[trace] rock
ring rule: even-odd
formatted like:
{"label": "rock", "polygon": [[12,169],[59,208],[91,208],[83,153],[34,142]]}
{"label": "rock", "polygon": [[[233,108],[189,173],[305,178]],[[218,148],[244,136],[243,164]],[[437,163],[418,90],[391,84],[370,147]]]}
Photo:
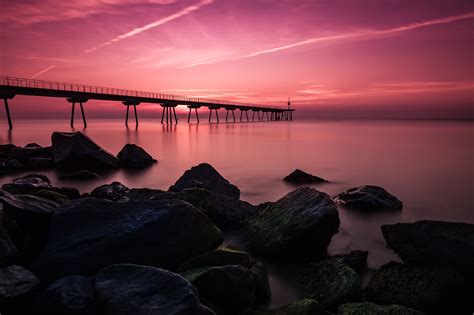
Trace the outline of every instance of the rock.
{"label": "rock", "polygon": [[4,184],[2,187],[2,189],[10,193],[15,195],[20,194],[24,194],[33,195],[42,190],[45,191],[51,191],[59,194],[64,195],[69,199],[76,199],[80,197],[80,194],[77,188],[56,187],[52,186],[50,179],[46,176],[42,174],[30,174],[23,177],[15,179],[10,183]]}
{"label": "rock", "polygon": [[330,315],[330,313],[326,312],[321,305],[312,299],[302,299],[290,303],[279,308],[270,310],[260,310],[255,312],[255,315]]}
{"label": "rock", "polygon": [[25,165],[19,161],[15,159],[10,159],[5,165],[5,167],[9,170],[13,171],[17,171],[24,170],[25,169]]}
{"label": "rock", "polygon": [[58,167],[66,169],[79,170],[106,170],[116,168],[118,164],[118,158],[106,151],[81,132],[66,133],[58,132],[54,132],[52,135],[52,150],[55,162]]}
{"label": "rock", "polygon": [[206,216],[189,204],[178,200],[113,202],[94,198],[82,198],[66,204],[53,215],[50,236],[45,248],[32,267],[41,279],[55,280],[59,277],[73,274],[92,275],[100,269],[109,265],[123,262],[157,266],[168,269],[177,267],[190,258],[209,251],[219,246],[222,241],[221,233]]}
{"label": "rock", "polygon": [[41,190],[35,193],[34,192],[34,196],[40,197],[46,199],[53,201],[59,204],[62,204],[69,201],[69,200],[68,196],[62,194],[51,190]]}
{"label": "rock", "polygon": [[125,195],[127,198],[135,200],[149,200],[153,197],[158,194],[164,193],[164,191],[158,189],[142,188],[131,188]]}
{"label": "rock", "polygon": [[28,143],[28,144],[24,146],[24,148],[39,149],[43,148],[42,146],[36,143]]}
{"label": "rock", "polygon": [[0,306],[7,301],[18,297],[26,294],[32,291],[39,284],[39,280],[32,272],[27,269],[17,265],[13,265],[8,267],[0,269]]}
{"label": "rock", "polygon": [[328,182],[328,181],[324,179],[305,172],[299,169],[297,169],[283,179],[284,181],[289,183],[298,185],[303,184],[314,184]]}
{"label": "rock", "polygon": [[298,290],[300,297],[309,298],[316,300],[326,309],[330,309],[335,310],[340,305],[345,303],[363,301],[363,297],[362,282],[360,276],[351,268],[337,260],[327,260],[319,262],[311,263],[304,268],[300,277],[299,286]]}
{"label": "rock", "polygon": [[251,266],[250,270],[255,280],[256,300],[256,304],[266,304],[270,301],[271,297],[271,293],[268,276],[268,271],[265,265],[258,261]]}
{"label": "rock", "polygon": [[51,152],[49,148],[37,147],[31,147],[24,146],[26,147],[16,147],[12,148],[9,152],[8,158],[10,159],[14,159],[19,161],[23,164],[25,165],[27,164],[29,159],[34,158],[51,158]]}
{"label": "rock", "polygon": [[0,159],[8,159],[9,155],[11,150],[18,147],[12,144],[0,144]]}
{"label": "rock", "polygon": [[474,225],[466,223],[447,222],[439,221],[430,221],[418,221],[414,223],[400,223],[389,225],[383,225],[381,229],[388,246],[398,253],[400,257],[404,262],[412,264],[434,264],[451,266],[467,274],[474,275],[474,271],[472,268],[474,265]]}
{"label": "rock", "polygon": [[3,206],[4,205],[0,204],[0,267],[6,265],[10,264],[11,262],[15,260],[18,255],[18,252],[16,247],[13,243],[4,225],[3,214]]}
{"label": "rock", "polygon": [[424,313],[416,310],[399,305],[386,305],[380,306],[372,303],[366,302],[361,303],[349,303],[339,306],[338,310],[337,315],[365,315],[369,314],[380,315],[394,315],[398,314],[409,315],[423,315]]}
{"label": "rock", "polygon": [[236,186],[231,184],[209,164],[205,163],[202,163],[193,167],[185,172],[169,190],[175,192],[188,188],[203,188],[213,192],[225,195],[232,198],[239,199],[240,197],[240,191]]}
{"label": "rock", "polygon": [[279,256],[290,259],[321,257],[326,255],[327,247],[332,237],[338,230],[340,221],[337,207],[328,195],[311,188],[303,187],[295,190],[286,195],[268,207],[260,214],[250,218],[247,224],[246,242],[249,249],[263,254]]}
{"label": "rock", "polygon": [[429,266],[410,267],[398,262],[391,262],[384,265],[374,274],[365,290],[365,294],[367,301],[382,305],[391,304],[397,304],[434,314],[464,314],[473,310],[472,299],[472,288],[467,288],[463,277],[454,270],[445,267]]}
{"label": "rock", "polygon": [[73,276],[64,277],[49,285],[45,291],[41,294],[35,307],[36,312],[40,314],[59,315],[64,315],[97,314],[97,302],[96,304],[93,282],[94,279],[77,275],[71,275]]}
{"label": "rock", "polygon": [[339,261],[345,264],[355,270],[356,272],[361,273],[367,268],[367,263],[368,251],[355,250],[347,254],[343,254],[332,256],[331,256],[327,259],[334,259]]}
{"label": "rock", "polygon": [[101,314],[125,315],[132,314],[140,315],[157,314],[183,314],[209,315],[214,314],[213,312],[201,304],[196,288],[193,286],[181,276],[162,269],[147,266],[143,266],[122,264],[123,265],[112,265],[100,271],[95,278],[95,289],[99,303],[103,306]]}
{"label": "rock", "polygon": [[54,162],[52,158],[48,157],[40,157],[36,158],[29,158],[27,161],[27,167],[30,169],[48,169],[54,167]]}
{"label": "rock", "polygon": [[241,265],[245,267],[250,268],[252,264],[249,257],[248,253],[241,251],[228,248],[219,248],[209,252],[196,256],[185,262],[178,269],[182,271],[203,267],[214,266],[237,265]]}
{"label": "rock", "polygon": [[250,309],[254,306],[255,300],[255,281],[252,274],[247,268],[237,265],[227,265],[229,266],[207,267],[199,268],[188,271],[183,274],[184,278],[191,282],[198,290],[203,303],[211,308],[218,314],[240,314],[245,311]]}
{"label": "rock", "polygon": [[350,189],[337,195],[334,199],[337,203],[347,208],[363,211],[369,211],[390,210],[392,211],[401,210],[403,206],[402,202],[383,188],[378,186],[366,185]]}
{"label": "rock", "polygon": [[121,166],[125,168],[143,168],[157,162],[155,159],[142,148],[134,144],[126,144],[117,155]]}
{"label": "rock", "polygon": [[105,199],[115,201],[121,199],[128,191],[130,189],[119,182],[115,182],[115,181],[110,184],[101,185],[101,186],[95,188],[90,194],[93,197],[101,199]]}
{"label": "rock", "polygon": [[261,209],[246,202],[201,188],[193,188],[175,192],[168,192],[156,195],[152,198],[153,200],[176,199],[183,200],[192,204],[204,213],[217,225],[221,228],[232,227],[240,227],[245,220],[261,211]]}
{"label": "rock", "polygon": [[82,171],[75,172],[61,176],[60,175],[59,179],[64,180],[90,180],[99,178],[99,175],[93,172],[86,170],[80,170]]}

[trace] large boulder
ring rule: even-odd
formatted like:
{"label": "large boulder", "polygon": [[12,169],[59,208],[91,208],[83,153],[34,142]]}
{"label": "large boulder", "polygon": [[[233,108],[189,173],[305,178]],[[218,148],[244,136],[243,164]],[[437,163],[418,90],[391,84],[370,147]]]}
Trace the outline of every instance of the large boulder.
{"label": "large boulder", "polygon": [[119,182],[113,182],[110,184],[105,184],[95,188],[90,194],[93,197],[101,199],[105,199],[113,201],[116,201],[122,198],[129,190],[129,188]]}
{"label": "large boulder", "polygon": [[186,315],[209,315],[214,314],[213,312],[201,304],[196,288],[181,276],[165,270],[148,266],[143,266],[123,264],[119,265],[113,265],[101,270],[95,277],[95,289],[99,303],[102,307],[100,314],[126,315],[130,314],[143,315],[155,314]]}
{"label": "large boulder", "polygon": [[312,299],[302,299],[290,303],[281,307],[276,309],[264,310],[255,311],[255,315],[328,315],[332,314],[326,311],[325,311],[323,307],[316,301]]}
{"label": "large boulder", "polygon": [[299,287],[298,289],[300,297],[313,299],[317,301],[326,309],[335,310],[340,305],[345,303],[363,301],[363,295],[362,282],[360,276],[351,268],[337,260],[326,260],[320,262],[310,263],[304,268],[300,276]]}
{"label": "large boulder", "polygon": [[255,303],[255,280],[249,269],[239,265],[227,265],[229,266],[206,267],[195,269],[186,272],[182,275],[197,288],[204,304],[210,307],[218,314],[240,314],[248,310],[252,309]]}
{"label": "large boulder", "polygon": [[377,305],[372,303],[366,302],[361,303],[349,303],[339,306],[337,313],[337,315],[374,315],[394,315],[398,314],[409,315],[423,315],[424,313],[416,310],[399,305]]}
{"label": "large boulder", "polygon": [[105,170],[117,167],[119,159],[99,146],[88,137],[81,132],[66,133],[60,132],[54,132],[52,135],[52,150],[55,162],[58,167],[66,169],[79,170]]}
{"label": "large boulder", "polygon": [[51,158],[52,156],[51,147],[44,148],[38,145],[32,146],[27,145],[24,147],[15,147],[11,148],[8,153],[8,159],[20,161],[22,164],[27,165],[29,159],[38,158]]}
{"label": "large boulder", "polygon": [[14,265],[0,269],[0,310],[3,311],[13,306],[10,306],[24,297],[31,294],[37,287],[39,283],[38,278],[29,270],[17,265]]}
{"label": "large boulder", "polygon": [[325,255],[332,236],[338,231],[340,221],[336,205],[327,194],[308,187],[296,189],[269,206],[260,214],[250,218],[247,223],[246,243],[249,249],[264,254],[285,257],[290,259],[320,257]]}
{"label": "large boulder", "polygon": [[3,214],[3,206],[4,205],[0,204],[0,267],[8,264],[14,260],[18,255],[18,251],[16,247],[12,241],[4,225]]}
{"label": "large boulder", "polygon": [[33,195],[40,191],[49,191],[60,194],[65,196],[69,199],[76,199],[80,197],[79,190],[75,188],[59,187],[52,186],[50,179],[46,175],[40,174],[29,174],[23,177],[14,179],[11,183],[3,184],[2,189],[10,193],[15,195],[20,194],[24,194]]}
{"label": "large boulder", "polygon": [[383,305],[397,304],[434,314],[464,314],[472,312],[474,306],[472,299],[472,283],[468,285],[463,277],[456,270],[445,267],[431,266],[409,266],[396,262],[391,262],[384,265],[374,274],[365,290],[365,294],[367,301]]}
{"label": "large boulder", "polygon": [[418,221],[414,223],[400,223],[388,225],[383,225],[381,229],[388,246],[398,253],[402,260],[407,263],[414,264],[441,264],[453,266],[455,268],[469,274],[474,275],[474,224],[437,221],[426,221]]}
{"label": "large boulder", "polygon": [[35,310],[37,314],[64,315],[97,314],[97,305],[95,297],[93,282],[92,278],[76,275],[72,275],[60,279],[48,286],[44,292],[39,296],[38,301],[35,306]]}
{"label": "large boulder", "polygon": [[330,259],[337,260],[352,268],[354,270],[360,274],[367,268],[367,263],[368,251],[354,250],[349,253],[345,254],[340,254],[332,256],[330,256],[326,259]]}
{"label": "large boulder", "polygon": [[142,148],[134,144],[126,144],[117,155],[120,165],[125,168],[143,168],[157,162],[155,159]]}
{"label": "large boulder", "polygon": [[146,188],[131,188],[130,190],[126,192],[125,196],[130,199],[137,200],[149,200],[151,199],[158,194],[164,193],[164,191],[158,189]]}
{"label": "large boulder", "polygon": [[201,188],[191,188],[176,192],[168,192],[155,195],[152,199],[154,200],[175,199],[183,200],[192,204],[204,213],[217,225],[221,228],[232,227],[239,227],[245,220],[261,211],[259,207],[252,205],[245,201],[243,201]]}
{"label": "large boulder", "polygon": [[357,187],[348,190],[337,195],[334,199],[337,203],[347,208],[363,211],[369,211],[389,210],[394,211],[401,210],[403,206],[402,202],[396,197],[383,188],[378,186],[368,185]]}
{"label": "large boulder", "polygon": [[42,279],[54,280],[62,276],[76,274],[91,275],[106,266],[118,263],[131,263],[156,266],[166,268],[175,268],[192,257],[209,251],[219,246],[222,241],[222,235],[207,217],[188,203],[179,200],[115,202],[92,198],[83,198],[69,203],[54,214],[48,242],[44,250],[32,267]]}
{"label": "large boulder", "polygon": [[228,248],[219,248],[209,252],[196,256],[185,262],[178,269],[184,271],[186,270],[209,266],[241,265],[250,268],[252,264],[250,260],[250,256],[245,252]]}
{"label": "large boulder", "polygon": [[296,185],[307,184],[315,184],[328,182],[328,181],[322,178],[305,172],[299,169],[297,169],[291,173],[283,179],[285,182]]}
{"label": "large boulder", "polygon": [[240,190],[235,185],[231,184],[215,169],[210,165],[206,163],[202,163],[196,166],[195,166],[188,170],[178,179],[176,183],[169,188],[170,191],[180,191],[184,189],[197,187],[206,189],[210,191],[225,195],[232,198],[239,199],[240,197]]}

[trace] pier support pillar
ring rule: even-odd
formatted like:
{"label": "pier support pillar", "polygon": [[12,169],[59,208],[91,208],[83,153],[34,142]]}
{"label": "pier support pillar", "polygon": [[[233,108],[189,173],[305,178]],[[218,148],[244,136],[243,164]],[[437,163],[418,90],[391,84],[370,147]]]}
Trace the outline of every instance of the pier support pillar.
{"label": "pier support pillar", "polygon": [[197,121],[198,124],[200,122],[198,113],[198,109],[202,106],[194,105],[188,105],[189,110],[188,117],[188,123],[190,123],[191,115],[193,109],[194,109]]}
{"label": "pier support pillar", "polygon": [[161,122],[163,125],[164,119],[166,124],[173,124],[173,120],[174,118],[176,125],[178,122],[178,120],[175,108],[178,105],[174,104],[170,105],[171,104],[161,104],[159,105],[163,108],[162,113]]}
{"label": "pier support pillar", "polygon": [[222,107],[218,106],[209,106],[209,123],[211,123],[212,117],[212,112],[214,111],[216,116],[216,120],[218,124],[219,123],[219,119],[218,110]]}
{"label": "pier support pillar", "polygon": [[128,124],[129,112],[130,106],[133,106],[134,110],[134,114],[136,123],[136,127],[138,127],[138,118],[136,106],[137,106],[141,103],[139,102],[125,101],[121,102],[127,107],[126,112],[125,124],[128,128]]}
{"label": "pier support pillar", "polygon": [[68,98],[67,101],[72,104],[71,118],[70,123],[71,128],[74,128],[74,122],[75,108],[75,104],[78,103],[79,103],[81,111],[83,122],[84,128],[87,128],[87,123],[83,106],[83,103],[85,103],[89,100],[88,99],[72,98]]}
{"label": "pier support pillar", "polygon": [[13,127],[10,112],[9,108],[8,99],[13,99],[14,95],[3,95],[5,111],[8,124],[10,130],[14,128]]}

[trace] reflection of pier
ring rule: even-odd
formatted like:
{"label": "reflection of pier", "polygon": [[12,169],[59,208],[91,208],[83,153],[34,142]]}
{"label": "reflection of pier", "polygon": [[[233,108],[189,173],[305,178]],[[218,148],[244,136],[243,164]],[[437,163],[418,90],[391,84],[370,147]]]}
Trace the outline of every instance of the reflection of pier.
{"label": "reflection of pier", "polygon": [[[67,83],[0,76],[0,98],[4,99],[5,110],[10,130],[13,126],[10,114],[8,100],[12,99],[17,95],[23,95],[64,98],[72,104],[71,121],[71,128],[74,123],[75,105],[79,104],[84,125],[87,128],[86,118],[83,105],[90,100],[102,100],[122,102],[126,107],[126,113],[125,124],[128,125],[128,121],[130,106],[133,106],[136,125],[138,126],[137,106],[142,103],[152,103],[160,105],[162,109],[161,123],[172,124],[178,122],[176,111],[177,106],[183,105],[189,107],[188,122],[190,122],[193,109],[198,123],[199,123],[198,109],[206,106],[209,110],[209,122],[213,122],[213,116],[216,117],[214,121],[219,122],[219,109],[226,109],[226,122],[229,122],[229,111],[232,115],[232,121],[236,122],[234,111],[240,110],[240,122],[291,120],[294,109],[273,107],[246,103],[182,96],[167,94],[120,89]],[[252,111],[252,119],[249,119],[248,111]]]}

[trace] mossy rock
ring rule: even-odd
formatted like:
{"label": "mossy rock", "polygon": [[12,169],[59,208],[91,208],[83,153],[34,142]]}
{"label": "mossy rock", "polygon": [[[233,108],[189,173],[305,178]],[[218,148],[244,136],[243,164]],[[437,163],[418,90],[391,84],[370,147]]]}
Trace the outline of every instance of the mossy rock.
{"label": "mossy rock", "polygon": [[399,305],[384,305],[382,306],[367,302],[362,303],[350,303],[339,306],[338,310],[337,315],[401,315],[399,314],[408,315],[423,315],[424,313],[416,310]]}
{"label": "mossy rock", "polygon": [[290,303],[279,308],[270,310],[266,310],[256,311],[254,315],[328,315],[331,313],[326,312],[319,303],[312,299],[302,299]]}
{"label": "mossy rock", "polygon": [[251,263],[248,253],[241,251],[228,248],[218,248],[218,249],[208,252],[192,258],[182,264],[178,269],[184,271],[186,270],[209,266],[241,265],[250,269]]}

